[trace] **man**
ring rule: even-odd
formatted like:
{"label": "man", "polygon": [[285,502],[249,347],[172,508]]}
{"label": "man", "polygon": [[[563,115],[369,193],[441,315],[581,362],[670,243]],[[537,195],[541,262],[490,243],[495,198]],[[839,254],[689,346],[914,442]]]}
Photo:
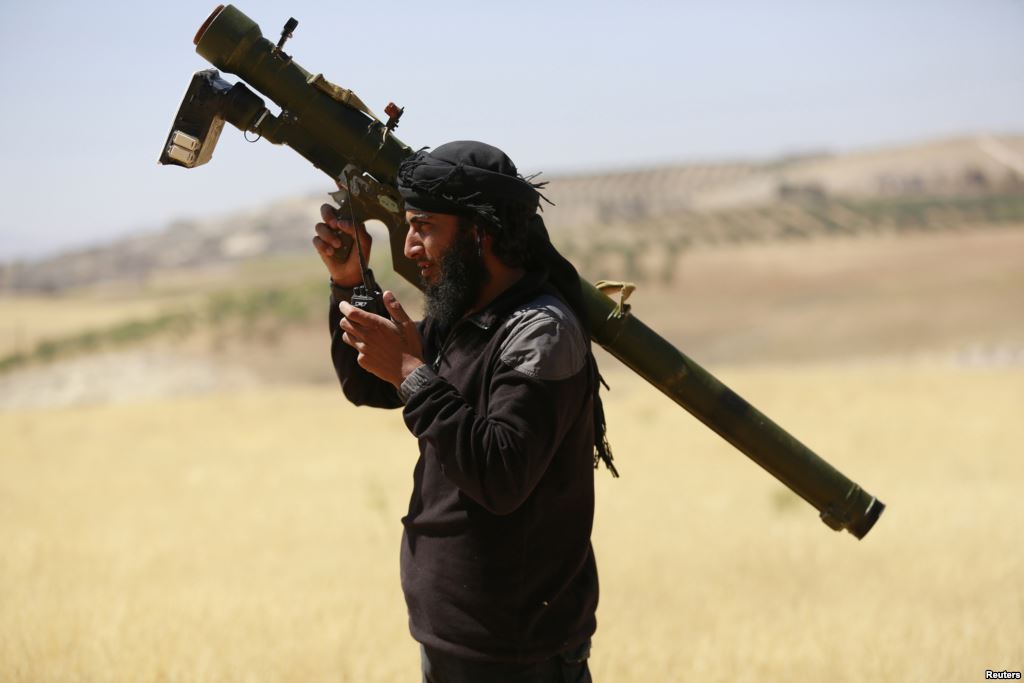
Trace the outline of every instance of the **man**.
{"label": "man", "polygon": [[358,236],[367,254],[372,243],[364,228],[338,219],[332,206],[324,205],[314,244],[332,275],[332,358],[345,396],[357,405],[402,409],[405,423],[420,445],[408,515],[402,519],[401,577],[413,637],[420,642],[424,681],[590,681],[587,664],[598,596],[597,572],[590,540],[593,516],[593,468],[600,457],[610,466],[598,389],[599,376],[581,316],[582,298],[575,269],[553,248],[538,213],[541,185],[519,175],[512,161],[499,149],[477,142],[452,142],[427,153],[421,150],[402,164],[398,178],[409,226],[403,252],[419,266],[426,299],[426,319],[414,324],[390,291],[383,294],[391,320],[353,307],[348,299],[361,278],[355,256],[340,264],[330,257],[341,244],[335,230]]}

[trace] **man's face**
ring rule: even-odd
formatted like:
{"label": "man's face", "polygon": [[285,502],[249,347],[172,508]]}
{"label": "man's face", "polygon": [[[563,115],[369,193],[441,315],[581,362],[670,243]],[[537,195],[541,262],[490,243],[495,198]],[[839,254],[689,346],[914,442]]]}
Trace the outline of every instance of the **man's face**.
{"label": "man's face", "polygon": [[459,221],[457,215],[417,211],[407,211],[406,216],[409,227],[405,241],[404,252],[406,257],[416,262],[423,282],[428,285],[437,283],[441,276],[441,260],[455,239],[459,230]]}
{"label": "man's face", "polygon": [[489,276],[481,254],[475,230],[460,224],[459,218],[455,215],[409,211],[406,216],[409,226],[403,253],[418,264],[423,282],[427,315],[450,327],[465,315],[475,303],[481,288]]}

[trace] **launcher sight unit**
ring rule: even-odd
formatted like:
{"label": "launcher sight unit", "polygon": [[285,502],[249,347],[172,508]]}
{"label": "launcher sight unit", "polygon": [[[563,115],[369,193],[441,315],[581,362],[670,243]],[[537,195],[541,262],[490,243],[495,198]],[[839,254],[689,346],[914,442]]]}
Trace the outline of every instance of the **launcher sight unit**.
{"label": "launcher sight unit", "polygon": [[[258,25],[234,6],[221,4],[204,22],[193,40],[198,53],[222,71],[238,75],[242,80],[231,85],[214,69],[194,74],[160,156],[160,163],[190,168],[208,162],[224,123],[272,142],[289,146],[332,178],[342,190],[331,194],[360,220],[379,219],[388,229],[393,270],[420,288],[418,268],[402,254],[406,227],[402,198],[396,189],[398,164],[413,151],[393,134],[403,110],[389,103],[386,121],[375,115],[355,94],[303,69],[283,49],[298,23],[290,18],[276,44],[263,36]],[[623,301],[615,302],[591,283],[581,280],[591,338],[815,507],[827,526],[864,538],[881,515],[885,505],[858,486],[635,317]],[[268,97],[282,109],[279,115],[270,114],[263,100],[249,86]],[[352,240],[348,239],[338,258],[346,259]]]}

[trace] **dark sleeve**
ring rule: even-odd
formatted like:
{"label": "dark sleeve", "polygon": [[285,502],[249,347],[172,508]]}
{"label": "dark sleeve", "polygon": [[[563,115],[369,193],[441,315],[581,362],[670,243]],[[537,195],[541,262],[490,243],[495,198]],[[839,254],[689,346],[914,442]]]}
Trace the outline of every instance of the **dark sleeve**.
{"label": "dark sleeve", "polygon": [[559,330],[556,320],[536,320],[515,332],[501,354],[488,388],[488,414],[479,414],[451,383],[433,373],[427,366],[421,367],[403,384],[402,393],[408,396],[404,416],[408,428],[421,441],[426,458],[436,460],[445,476],[465,494],[491,512],[498,515],[514,512],[528,497],[544,473],[565,434],[585,406],[589,380],[585,369],[586,347],[577,330]]}
{"label": "dark sleeve", "polygon": [[352,289],[343,288],[332,284],[330,307],[328,319],[331,338],[331,358],[344,395],[355,405],[385,408],[396,408],[402,406],[397,389],[391,384],[363,369],[357,362],[358,352],[343,341],[339,326],[342,316],[339,307],[340,301],[350,301]]}

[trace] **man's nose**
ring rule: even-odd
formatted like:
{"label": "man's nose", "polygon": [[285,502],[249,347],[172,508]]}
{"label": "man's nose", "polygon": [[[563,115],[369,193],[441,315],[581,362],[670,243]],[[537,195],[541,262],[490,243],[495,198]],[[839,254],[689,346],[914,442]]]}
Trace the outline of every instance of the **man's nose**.
{"label": "man's nose", "polygon": [[411,226],[407,232],[404,245],[404,255],[410,259],[415,259],[422,253],[422,244],[412,227]]}

